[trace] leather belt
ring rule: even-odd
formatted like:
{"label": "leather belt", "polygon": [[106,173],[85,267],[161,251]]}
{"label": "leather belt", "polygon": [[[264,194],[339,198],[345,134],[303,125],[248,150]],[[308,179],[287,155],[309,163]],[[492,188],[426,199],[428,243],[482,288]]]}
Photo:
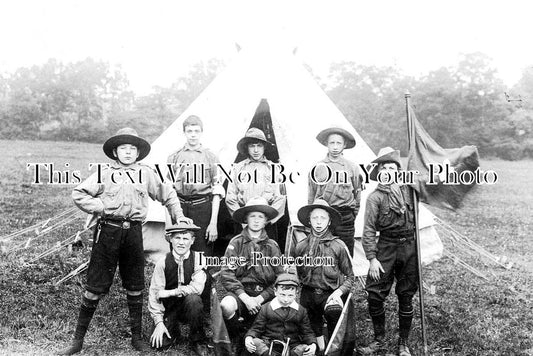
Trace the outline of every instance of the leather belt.
{"label": "leather belt", "polygon": [[394,234],[385,234],[381,235],[380,233],[379,239],[383,241],[395,243],[401,243],[405,242],[414,241],[414,232],[409,233],[411,234],[404,233],[402,234],[400,233],[396,235]]}
{"label": "leather belt", "polygon": [[142,223],[139,221],[126,220],[110,219],[103,219],[99,221],[101,225],[108,225],[121,228],[124,229],[129,229],[133,226]]}
{"label": "leather belt", "polygon": [[206,196],[202,196],[195,198],[187,198],[182,196],[178,196],[179,199],[181,204],[190,205],[192,206],[201,204],[212,201],[211,200],[211,196],[209,195],[204,195]]}

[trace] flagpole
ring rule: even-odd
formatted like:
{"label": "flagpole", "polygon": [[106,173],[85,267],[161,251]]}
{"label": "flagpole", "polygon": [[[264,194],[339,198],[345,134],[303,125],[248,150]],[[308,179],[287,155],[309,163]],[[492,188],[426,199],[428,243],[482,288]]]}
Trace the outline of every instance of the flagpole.
{"label": "flagpole", "polygon": [[[420,245],[419,222],[419,202],[418,195],[415,189],[411,188],[414,205],[415,238],[417,251],[418,274],[419,290],[419,304],[421,323],[423,346],[423,354],[427,355],[428,351],[426,329],[424,305],[423,279],[422,274],[421,252]],[[409,102],[411,95],[409,92],[405,92],[406,110],[408,131],[409,153],[415,148],[414,126],[414,122],[412,122],[410,114],[410,106]]]}

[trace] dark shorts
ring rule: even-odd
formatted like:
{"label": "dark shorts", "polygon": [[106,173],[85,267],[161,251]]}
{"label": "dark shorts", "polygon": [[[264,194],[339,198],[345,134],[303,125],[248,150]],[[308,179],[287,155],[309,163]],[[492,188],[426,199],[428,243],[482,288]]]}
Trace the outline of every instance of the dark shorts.
{"label": "dark shorts", "polygon": [[313,289],[304,286],[301,291],[300,304],[307,309],[310,322],[313,330],[316,336],[323,335],[324,315],[324,309],[328,298],[332,294],[333,290],[328,291],[324,291],[318,295]]}
{"label": "dark shorts", "polygon": [[[207,228],[211,220],[212,208],[212,196],[201,196],[197,195],[189,198],[193,200],[188,200],[189,197],[184,197],[180,196],[180,201],[183,212],[185,216],[193,220],[194,224],[201,228],[195,232],[195,240],[191,248],[191,249],[199,252],[203,251],[205,255],[211,256],[213,253],[213,243],[209,242],[205,237]],[[201,203],[196,203],[197,200]],[[196,197],[196,200],[192,199]]]}
{"label": "dark shorts", "polygon": [[381,274],[380,280],[376,281],[369,277],[367,278],[366,289],[369,301],[384,302],[392,287],[394,281],[396,278],[396,286],[395,291],[399,298],[412,298],[418,289],[418,268],[416,244],[412,237],[406,241],[396,241],[388,239],[382,239],[378,240],[376,258],[381,264],[385,272]]}
{"label": "dark shorts", "polygon": [[131,224],[130,229],[124,229],[120,227],[106,224],[99,225],[102,228],[98,237],[98,225],[93,235],[94,241],[87,274],[86,290],[95,294],[106,294],[112,284],[118,262],[123,287],[128,290],[133,291],[142,291],[144,288],[144,256],[142,236],[142,225],[139,221]]}
{"label": "dark shorts", "polygon": [[341,216],[341,220],[340,224],[335,227],[334,231],[334,235],[339,237],[346,245],[352,257],[354,253],[355,227],[354,225],[356,216],[355,212],[352,208],[348,207],[334,207]]}

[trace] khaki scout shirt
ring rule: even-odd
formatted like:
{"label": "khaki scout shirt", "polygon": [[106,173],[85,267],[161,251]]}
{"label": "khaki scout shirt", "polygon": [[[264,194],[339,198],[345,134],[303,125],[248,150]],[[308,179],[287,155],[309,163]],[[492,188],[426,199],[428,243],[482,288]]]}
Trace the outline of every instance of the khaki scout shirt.
{"label": "khaki scout shirt", "polygon": [[[233,182],[229,182],[227,190],[226,203],[229,211],[232,216],[236,210],[245,205],[249,199],[260,196],[266,199],[269,205],[276,209],[278,212],[277,218],[272,219],[272,223],[276,221],[284,214],[286,201],[286,196],[282,195],[280,191],[280,183],[272,183],[272,168],[274,163],[263,157],[263,160],[255,161],[248,158],[236,165],[233,169]],[[244,179],[239,181],[238,177],[245,177],[248,173],[252,178],[251,182]],[[257,177],[257,182],[254,182],[254,177]]]}
{"label": "khaki scout shirt", "polygon": [[171,185],[163,183],[152,169],[146,165],[137,163],[127,166],[120,165],[116,161],[108,167],[103,165],[100,173],[97,171],[73,190],[72,195],[75,204],[83,211],[92,214],[97,214],[116,219],[128,219],[134,221],[142,221],[146,218],[148,207],[149,197],[160,202],[167,207],[171,216],[174,221],[183,216],[179,200]]}
{"label": "khaki scout shirt", "polygon": [[191,148],[187,143],[183,148],[168,157],[167,163],[172,164],[172,169],[174,173],[174,187],[177,193],[182,196],[201,195],[219,195],[222,199],[225,194],[224,189],[221,183],[221,176],[218,168],[219,160],[217,156],[208,149],[201,146],[197,148]]}
{"label": "khaki scout shirt", "polygon": [[[341,156],[335,161],[330,159],[328,154],[326,158],[317,163],[314,175],[317,182],[313,181],[310,171],[308,182],[308,203],[311,204],[317,199],[324,199],[330,206],[343,207],[351,207],[357,215],[359,210],[362,186],[362,180],[357,166],[353,163]],[[326,182],[328,175],[328,171],[326,166],[330,168],[331,174],[331,179],[324,184],[318,184],[321,182]],[[338,172],[339,181],[336,181],[336,172]]]}
{"label": "khaki scout shirt", "polygon": [[[305,265],[297,267],[298,276],[304,286],[326,290],[333,290],[340,289],[344,295],[354,286],[354,274],[352,265],[346,245],[338,237],[334,236],[329,230],[323,237],[317,237],[309,234],[308,238],[303,240],[296,245],[295,256],[303,256],[307,255],[311,257],[333,258],[333,266],[324,264],[323,266]],[[318,244],[313,248],[312,243],[316,243],[315,239],[319,239]],[[315,247],[315,251],[310,250]]]}
{"label": "khaki scout shirt", "polygon": [[[265,288],[260,294],[263,298],[265,302],[271,300],[274,296],[274,289],[273,285],[277,275],[283,273],[283,266],[270,264],[269,263],[268,257],[281,257],[281,252],[276,242],[268,238],[266,231],[262,231],[260,236],[252,239],[246,227],[242,232],[231,240],[228,245],[224,256],[228,261],[232,259],[236,261],[239,258],[244,258],[244,263],[232,265],[227,264],[222,266],[220,274],[223,287],[228,291],[233,293],[239,296],[245,292],[245,284],[256,284],[261,285]],[[255,252],[260,257],[259,253],[268,260],[257,260],[255,264],[253,258]]]}
{"label": "khaki scout shirt", "polygon": [[371,260],[376,257],[377,249],[376,232],[406,230],[414,230],[414,207],[411,193],[408,186],[402,185],[400,187],[406,206],[405,213],[400,214],[391,209],[389,201],[389,193],[383,190],[379,187],[368,196],[366,204],[362,243],[367,259]]}

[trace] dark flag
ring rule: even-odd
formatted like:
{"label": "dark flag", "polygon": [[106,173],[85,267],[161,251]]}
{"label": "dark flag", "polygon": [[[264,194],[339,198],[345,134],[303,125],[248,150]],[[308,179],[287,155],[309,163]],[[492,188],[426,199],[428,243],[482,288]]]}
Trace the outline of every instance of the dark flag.
{"label": "dark flag", "polygon": [[327,356],[352,356],[355,345],[355,312],[352,299],[353,293],[350,292],[342,311],[341,315],[333,332],[333,335],[330,336],[330,340],[326,348],[324,355]]}
{"label": "dark flag", "polygon": [[231,344],[227,329],[224,321],[220,304],[215,287],[213,287],[211,293],[211,307],[210,305],[211,314],[212,330],[213,334],[212,339],[214,346],[214,352],[216,356],[228,356],[232,355],[231,348]]}
{"label": "dark flag", "polygon": [[417,191],[420,201],[435,206],[454,210],[459,207],[465,194],[475,185],[475,181],[469,183],[475,175],[475,171],[479,168],[479,158],[477,149],[474,145],[451,149],[444,149],[431,138],[416,118],[414,111],[408,103],[407,109],[408,116],[409,139],[414,141],[409,143],[408,171],[416,171],[420,173],[414,176],[413,188]]}

